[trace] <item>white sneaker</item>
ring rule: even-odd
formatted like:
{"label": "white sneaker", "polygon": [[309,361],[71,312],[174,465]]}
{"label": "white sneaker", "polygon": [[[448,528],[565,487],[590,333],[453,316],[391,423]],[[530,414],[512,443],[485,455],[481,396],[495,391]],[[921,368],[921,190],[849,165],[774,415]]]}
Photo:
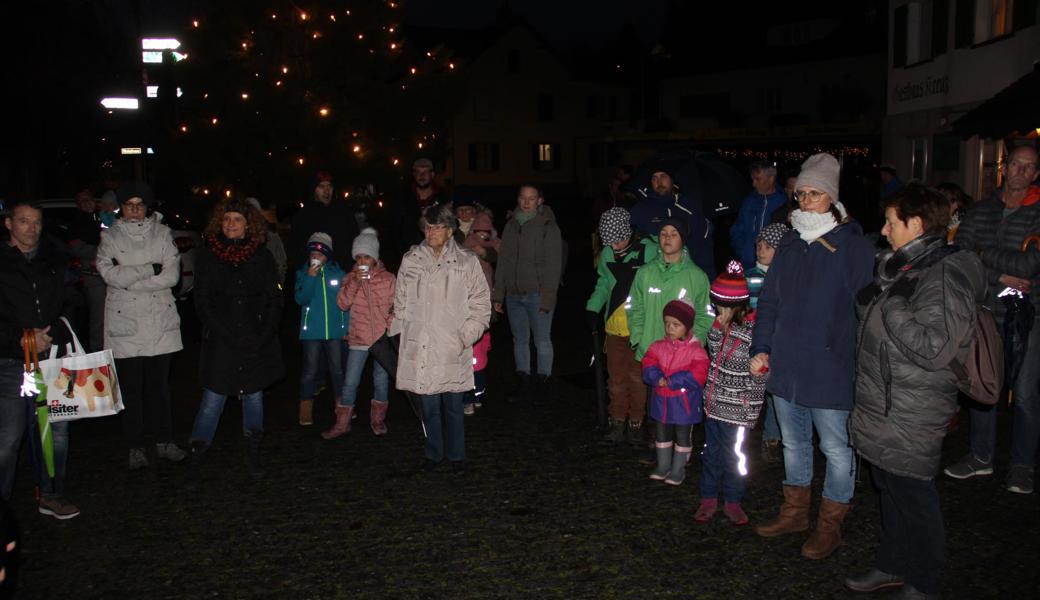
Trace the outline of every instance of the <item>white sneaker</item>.
{"label": "white sneaker", "polygon": [[464,405],[464,409],[463,411],[465,416],[470,416],[474,415],[476,411],[474,405],[472,404],[466,404]]}
{"label": "white sneaker", "polygon": [[183,461],[187,458],[187,453],[182,450],[173,442],[168,442],[164,443],[156,443],[156,453],[158,457],[163,458],[171,462],[176,463]]}

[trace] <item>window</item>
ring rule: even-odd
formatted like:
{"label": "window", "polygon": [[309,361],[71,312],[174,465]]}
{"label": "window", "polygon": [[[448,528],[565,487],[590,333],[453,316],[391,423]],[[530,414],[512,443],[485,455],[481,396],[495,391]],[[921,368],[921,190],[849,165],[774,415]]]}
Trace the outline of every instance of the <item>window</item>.
{"label": "window", "polygon": [[906,4],[895,9],[893,13],[893,43],[892,50],[894,67],[913,65],[943,53],[947,50],[948,26],[948,0],[923,0]]}
{"label": "window", "polygon": [[911,178],[924,182],[927,171],[928,156],[925,138],[914,138],[910,140],[911,142]]}
{"label": "window", "polygon": [[692,95],[684,95],[679,97],[679,118],[687,119],[692,118],[706,118],[717,117],[725,114],[729,111],[730,103],[729,92]]}
{"label": "window", "polygon": [[892,49],[893,59],[893,67],[904,67],[908,62],[908,58],[907,54],[908,44],[907,34],[908,12],[909,5],[904,5],[896,8],[893,14],[893,45]]}
{"label": "window", "polygon": [[1037,21],[1038,6],[1040,8],[1040,0],[1016,0],[1013,4],[1013,26],[1015,31],[1017,31],[1035,25]]}
{"label": "window", "polygon": [[976,0],[976,14],[974,42],[977,44],[998,37],[1008,34],[1012,31],[1011,24],[1012,13],[1011,8],[1012,0]]}
{"label": "window", "polygon": [[557,143],[537,143],[533,145],[533,169],[539,171],[547,171],[560,169],[560,145]]}
{"label": "window", "polygon": [[538,121],[549,121],[553,120],[554,105],[552,93],[538,93],[537,106]]}
{"label": "window", "polygon": [[475,172],[493,172],[499,170],[500,155],[499,144],[491,142],[476,142],[468,144],[468,166],[470,171]]}
{"label": "window", "polygon": [[589,167],[594,169],[605,168],[609,165],[608,159],[609,151],[609,144],[605,142],[594,142],[589,144],[588,149],[589,155]]}
{"label": "window", "polygon": [[510,49],[507,54],[507,72],[510,73],[515,74],[520,72],[520,58],[519,51],[515,49]]}
{"label": "window", "polygon": [[960,172],[960,138],[956,135],[947,133],[934,135],[932,141],[932,168],[933,172]]}
{"label": "window", "polygon": [[970,46],[974,43],[974,30],[975,0],[956,0],[955,7],[955,40],[954,44],[956,48],[962,48]]}
{"label": "window", "polygon": [[760,113],[765,112],[769,113],[782,111],[781,93],[779,89],[771,88],[756,88],[754,96],[755,111]]}
{"label": "window", "polygon": [[1010,0],[956,0],[955,29],[955,46],[960,48],[982,43],[1012,33],[1013,17],[1020,18],[1024,21],[1035,20],[1037,0],[1023,0],[1017,3]]}

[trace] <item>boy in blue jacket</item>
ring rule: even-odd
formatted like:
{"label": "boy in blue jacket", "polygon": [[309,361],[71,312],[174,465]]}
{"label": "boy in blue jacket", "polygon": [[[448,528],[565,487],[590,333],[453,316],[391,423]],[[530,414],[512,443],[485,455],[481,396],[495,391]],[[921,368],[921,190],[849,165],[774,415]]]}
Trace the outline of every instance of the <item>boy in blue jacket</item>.
{"label": "boy in blue jacket", "polygon": [[332,379],[336,406],[342,393],[343,378],[342,357],[343,341],[349,329],[349,312],[338,309],[336,298],[347,272],[333,259],[332,237],[323,232],[315,232],[307,241],[308,263],[298,269],[295,281],[295,300],[301,307],[300,338],[303,349],[303,367],[301,376],[299,421],[300,425],[312,425],[313,397],[325,374],[320,363],[323,353]]}

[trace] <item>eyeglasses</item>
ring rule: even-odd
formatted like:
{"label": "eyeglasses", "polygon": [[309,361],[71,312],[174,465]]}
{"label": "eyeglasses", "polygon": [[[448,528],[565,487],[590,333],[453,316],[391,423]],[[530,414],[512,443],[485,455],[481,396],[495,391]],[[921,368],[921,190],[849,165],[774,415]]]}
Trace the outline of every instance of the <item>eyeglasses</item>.
{"label": "eyeglasses", "polygon": [[439,224],[428,224],[424,226],[426,231],[442,231],[446,229],[445,225]]}
{"label": "eyeglasses", "polygon": [[132,209],[135,210],[140,210],[145,208],[145,203],[138,201],[139,202],[130,201],[123,204],[124,208],[128,210]]}
{"label": "eyeglasses", "polygon": [[827,193],[817,190],[803,190],[794,192],[796,199],[800,202],[809,202],[814,203],[820,200]]}

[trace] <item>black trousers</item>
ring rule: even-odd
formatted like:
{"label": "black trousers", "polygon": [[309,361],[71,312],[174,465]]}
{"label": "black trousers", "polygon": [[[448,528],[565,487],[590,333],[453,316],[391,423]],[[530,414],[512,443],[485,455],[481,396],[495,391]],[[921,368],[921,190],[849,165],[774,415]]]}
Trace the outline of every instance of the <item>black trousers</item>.
{"label": "black trousers", "polygon": [[156,442],[172,442],[172,422],[169,377],[172,353],[153,356],[115,359],[116,367],[124,408],[122,419],[125,437],[130,448],[140,448],[144,446],[145,418]]}
{"label": "black trousers", "polygon": [[654,427],[655,441],[662,442],[666,442],[670,441],[679,446],[688,447],[692,446],[691,435],[693,424],[663,424],[654,420]]}
{"label": "black trousers", "polygon": [[882,524],[876,567],[886,573],[903,576],[907,583],[923,593],[938,594],[940,590],[944,558],[945,532],[939,499],[934,480],[922,480],[892,474],[872,464],[873,479],[879,492]]}

